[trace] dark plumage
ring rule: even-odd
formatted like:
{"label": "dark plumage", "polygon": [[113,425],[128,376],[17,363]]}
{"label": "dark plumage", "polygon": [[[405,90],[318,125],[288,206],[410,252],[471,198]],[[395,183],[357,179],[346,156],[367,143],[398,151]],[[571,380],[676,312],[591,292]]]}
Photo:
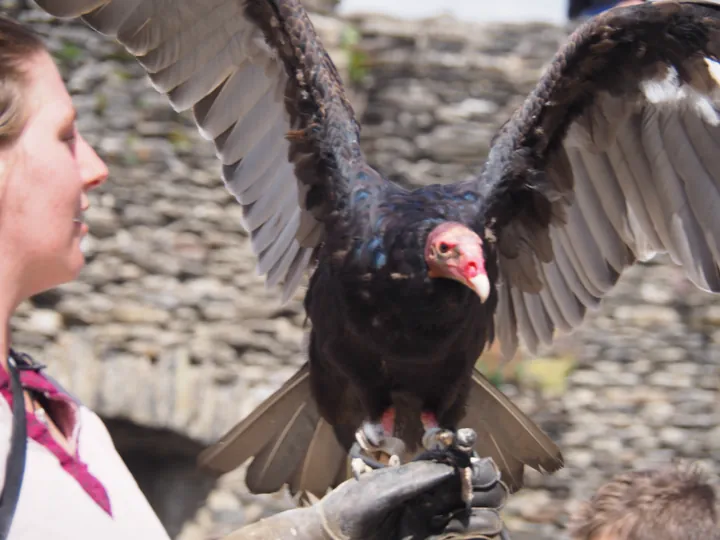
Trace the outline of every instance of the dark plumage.
{"label": "dark plumage", "polygon": [[540,342],[550,343],[555,329],[569,330],[581,323],[587,308],[595,307],[626,267],[656,251],[667,251],[699,287],[720,291],[720,177],[717,54],[720,43],[720,8],[713,4],[661,2],[608,11],[578,29],[558,53],[525,103],[498,133],[485,166],[474,180],[408,191],[386,181],[366,163],[360,148],[360,131],[336,71],[297,0],[176,0],[174,10],[161,0],[37,0],[51,14],[82,17],[94,27],[117,38],[137,56],[159,91],[167,93],[175,109],[192,108],[202,133],[216,143],[226,185],[241,202],[260,269],[270,284],[282,283],[285,299],[294,292],[307,265],[315,263],[304,305],[312,322],[308,365],[200,459],[203,464],[225,472],[255,455],[246,480],[253,491],[273,491],[287,482],[293,491],[306,490],[317,494],[346,477],[345,454],[363,420],[380,421],[389,406],[396,406],[396,432],[412,449],[420,443],[420,412],[433,412],[443,427],[469,426],[479,432],[478,453],[495,458],[512,489],[521,486],[523,465],[555,471],[561,464],[560,452],[551,440],[472,368],[477,357],[497,337],[508,355],[515,351],[520,334],[533,351]]}

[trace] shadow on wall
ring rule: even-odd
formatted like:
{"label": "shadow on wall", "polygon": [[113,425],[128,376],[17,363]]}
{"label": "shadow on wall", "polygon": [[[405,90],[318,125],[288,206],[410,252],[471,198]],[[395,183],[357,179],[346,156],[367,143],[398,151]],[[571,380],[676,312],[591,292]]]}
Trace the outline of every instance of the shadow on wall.
{"label": "shadow on wall", "polygon": [[198,510],[206,505],[208,496],[216,486],[217,478],[198,469],[196,461],[197,456],[204,446],[176,432],[144,427],[124,419],[103,418],[118,451],[163,524],[172,539],[178,536],[186,522],[193,520]]}

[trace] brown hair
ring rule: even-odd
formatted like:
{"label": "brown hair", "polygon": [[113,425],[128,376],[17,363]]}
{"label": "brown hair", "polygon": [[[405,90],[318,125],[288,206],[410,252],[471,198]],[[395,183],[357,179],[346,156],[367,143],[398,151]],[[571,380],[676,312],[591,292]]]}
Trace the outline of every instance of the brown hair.
{"label": "brown hair", "polygon": [[0,16],[0,148],[14,142],[22,131],[26,120],[26,108],[23,102],[23,94],[27,83],[26,70],[22,67],[25,61],[34,55],[47,50],[41,38],[31,30],[8,18]]}
{"label": "brown hair", "polygon": [[584,504],[571,519],[568,527],[572,540],[595,540],[601,537],[616,540],[718,540],[716,497],[713,487],[697,468],[674,466],[656,470],[636,471],[620,474],[599,489],[590,501]]}

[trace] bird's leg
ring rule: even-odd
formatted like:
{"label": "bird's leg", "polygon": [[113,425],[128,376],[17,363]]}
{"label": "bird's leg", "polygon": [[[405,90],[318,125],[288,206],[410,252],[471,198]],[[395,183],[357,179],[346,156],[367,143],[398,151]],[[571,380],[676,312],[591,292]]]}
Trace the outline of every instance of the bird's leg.
{"label": "bird's leg", "polygon": [[[394,431],[395,411],[392,406],[384,411],[379,422],[373,422],[366,419],[361,428],[368,448],[363,447],[364,450],[369,450],[369,447],[380,448],[386,437],[392,437]],[[362,447],[363,442],[359,441]]]}
{"label": "bird's leg", "polygon": [[439,423],[438,423],[436,415],[431,412],[425,411],[420,414],[422,424],[426,432],[431,429],[439,427]]}
{"label": "bird's leg", "polygon": [[450,430],[441,428],[435,414],[424,410],[421,414],[421,421],[425,432],[422,441],[423,445],[426,450],[443,450],[449,448],[453,443],[455,438],[454,433]]}
{"label": "bird's leg", "polygon": [[375,457],[379,461],[383,462],[387,461],[389,465],[394,465],[399,464],[399,457],[404,451],[404,445],[400,439],[393,437],[395,418],[395,408],[389,407],[382,414],[379,422],[374,422],[370,420],[365,421],[362,425],[356,432],[356,439],[361,448],[367,455]]}

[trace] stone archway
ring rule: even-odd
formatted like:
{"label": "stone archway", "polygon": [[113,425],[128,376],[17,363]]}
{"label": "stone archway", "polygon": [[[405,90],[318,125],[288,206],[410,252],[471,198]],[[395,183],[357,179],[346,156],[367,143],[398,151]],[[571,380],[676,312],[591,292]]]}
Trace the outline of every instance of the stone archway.
{"label": "stone archway", "polygon": [[196,456],[204,448],[201,444],[179,433],[165,429],[158,429],[142,426],[125,419],[102,418],[106,425],[120,454],[171,537],[176,538],[187,521],[192,521],[197,511],[206,504],[207,498],[216,485],[217,479],[209,473],[199,470],[196,464]]}

